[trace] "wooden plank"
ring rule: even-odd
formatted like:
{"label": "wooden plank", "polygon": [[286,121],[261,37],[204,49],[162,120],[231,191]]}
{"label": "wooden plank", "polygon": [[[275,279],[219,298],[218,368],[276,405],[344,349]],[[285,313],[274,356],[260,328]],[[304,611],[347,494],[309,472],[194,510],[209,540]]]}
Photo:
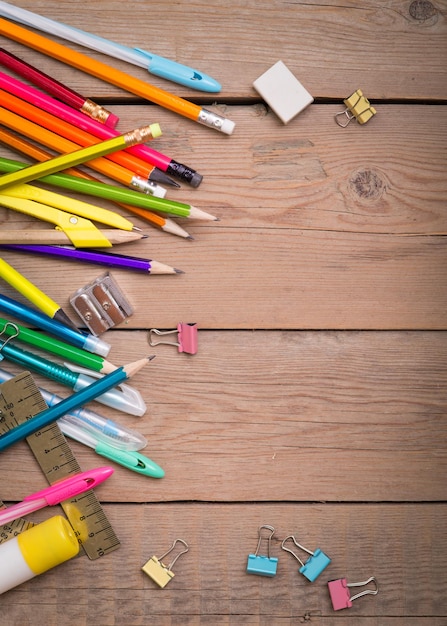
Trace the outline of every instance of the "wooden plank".
{"label": "wooden plank", "polygon": [[[443,591],[447,582],[442,556],[447,548],[444,530],[446,505],[396,505],[253,504],[249,507],[236,504],[223,505],[185,504],[105,506],[106,512],[123,543],[119,550],[96,562],[80,557],[2,596],[2,615],[10,624],[25,625],[37,601],[39,618],[52,626],[58,624],[63,617],[67,626],[105,625],[120,621],[135,626],[147,624],[149,620],[167,626],[173,624],[235,624],[291,626],[300,622],[308,615],[311,623],[333,626],[351,621],[368,626],[379,623],[394,626],[420,623],[440,626],[446,621],[447,599]],[[350,610],[337,613],[332,610],[326,584],[328,580],[345,576],[354,583],[375,575],[379,585],[379,594],[358,599]],[[299,563],[289,554],[280,549],[280,540],[292,533],[310,551],[320,547],[333,561],[314,583],[309,583],[298,571]],[[278,558],[278,570],[274,579],[246,574],[247,555],[255,551],[258,539],[258,527],[266,522],[274,526],[276,534],[271,546],[271,555]],[[172,566],[175,576],[162,591],[141,570],[142,565],[154,555],[161,556],[177,538],[185,539],[190,549]],[[414,567],[418,569],[418,585],[414,584]]]}
{"label": "wooden plank", "polygon": [[[129,326],[142,327],[149,306],[153,325],[166,327],[191,314],[207,328],[276,328],[445,329],[447,258],[442,236],[401,237],[402,233],[447,233],[444,205],[447,158],[438,130],[445,127],[445,107],[431,107],[432,117],[417,107],[404,108],[415,130],[416,140],[398,129],[401,107],[385,107],[380,125],[374,119],[368,129],[357,126],[342,130],[332,120],[336,107],[316,106],[303,121],[307,139],[296,141],[293,126],[281,130],[281,139],[276,138],[278,122],[270,116],[259,119],[243,107],[234,107],[235,118],[239,118],[241,131],[229,140],[194,125],[178,160],[185,160],[191,148],[198,157],[197,169],[207,176],[198,190],[182,189],[168,196],[192,203],[221,217],[221,223],[182,223],[197,239],[192,242],[151,230],[147,224],[133,220],[151,233],[151,239],[120,247],[120,252],[152,258],[183,269],[186,275],[167,278],[133,275],[128,290],[136,309]],[[7,258],[60,304],[66,304],[69,295],[98,275],[98,267],[66,262],[63,281],[53,282],[51,270],[54,262],[8,253]],[[36,221],[0,208],[0,218],[4,228],[17,228],[20,222],[31,226]],[[222,170],[222,158],[217,156],[224,140],[228,146],[230,169]],[[160,149],[170,152],[174,142],[168,124],[168,142],[160,142]],[[139,107],[126,119],[129,125],[141,123]],[[130,274],[117,271],[117,277],[124,282]],[[189,123],[178,119],[178,132]],[[191,310],[192,302],[200,306],[200,311]]]}
{"label": "wooden plank", "polygon": [[[98,0],[86,19],[84,11],[73,11],[69,0],[54,3],[22,0],[21,7],[130,46],[136,46],[190,65],[215,77],[224,86],[219,98],[259,98],[251,85],[254,80],[281,58],[314,97],[344,99],[361,86],[371,99],[445,99],[447,93],[445,1],[431,2],[405,2],[401,0],[390,0],[379,5],[369,0],[360,5],[353,0],[340,4],[333,0],[323,3],[288,2],[267,0],[245,3],[243,7],[236,0],[220,3],[216,0],[186,6],[182,3],[151,2],[150,13],[145,3],[133,3],[130,17],[124,21],[120,17],[123,5],[117,0]],[[39,55],[43,69],[58,79],[66,82],[85,95],[104,97],[130,97],[124,92]],[[209,97],[162,80],[140,69],[90,51],[92,56],[170,91],[193,98],[201,97],[209,101]],[[1,44],[35,63],[36,54],[4,39]]]}
{"label": "wooden plank", "polygon": [[[109,358],[119,365],[153,351],[157,358],[132,381],[147,403],[147,415],[136,419],[95,403],[91,407],[143,433],[150,441],[146,453],[167,471],[164,480],[152,481],[116,466],[115,482],[100,487],[104,500],[127,502],[183,500],[218,501],[433,501],[446,499],[447,470],[446,437],[447,332],[223,332],[199,330],[199,351],[193,358],[177,353],[177,348],[147,346],[147,332],[109,332],[112,348]],[[35,468],[25,442],[1,453],[0,466],[5,479],[0,497],[5,501],[29,490],[42,488],[42,478]],[[94,467],[99,460],[91,450],[73,442],[73,448],[82,468]],[[66,395],[68,390],[35,376],[41,385]]]}

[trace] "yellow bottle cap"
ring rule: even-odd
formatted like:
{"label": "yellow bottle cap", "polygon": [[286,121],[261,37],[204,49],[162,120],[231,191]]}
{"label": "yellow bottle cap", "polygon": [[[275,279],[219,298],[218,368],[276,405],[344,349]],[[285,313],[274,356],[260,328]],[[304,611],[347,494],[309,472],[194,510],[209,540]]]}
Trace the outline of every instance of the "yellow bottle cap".
{"label": "yellow bottle cap", "polygon": [[38,524],[17,536],[18,544],[25,560],[29,568],[37,575],[42,573],[70,559],[78,554],[79,550],[79,544],[71,526],[65,518],[61,516],[55,516],[45,521]]}

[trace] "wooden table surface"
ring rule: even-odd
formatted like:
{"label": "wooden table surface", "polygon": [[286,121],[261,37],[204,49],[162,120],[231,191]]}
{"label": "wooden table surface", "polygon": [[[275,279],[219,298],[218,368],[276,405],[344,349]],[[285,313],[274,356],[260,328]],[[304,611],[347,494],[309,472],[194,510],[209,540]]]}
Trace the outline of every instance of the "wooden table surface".
{"label": "wooden table surface", "polygon": [[[2,595],[1,626],[125,626],[264,625],[446,626],[447,622],[446,524],[447,234],[447,1],[282,2],[278,0],[185,2],[20,0],[19,6],[130,46],[138,46],[198,68],[221,81],[222,92],[209,95],[172,84],[126,63],[90,51],[86,54],[220,113],[237,124],[231,137],[214,131],[2,37],[0,45],[119,115],[120,132],[158,121],[164,134],[150,145],[204,175],[201,186],[170,189],[166,197],[195,205],[221,218],[216,222],[178,220],[194,241],[161,232],[136,215],[130,219],[150,237],[113,250],[151,259],[185,270],[183,275],[148,276],[115,269],[111,272],[135,309],[126,323],[102,336],[113,346],[108,358],[118,366],[154,352],[156,359],[131,380],[149,407],[143,418],[133,417],[94,403],[90,407],[146,435],[149,443],[144,452],[166,470],[164,479],[149,479],[114,464],[115,474],[95,491],[121,543],[119,549],[96,560],[79,557]],[[103,267],[3,251],[3,258],[60,304],[79,324],[68,297],[104,272]],[[251,83],[280,58],[313,96],[315,102],[285,126],[256,93]],[[47,485],[25,441],[1,453],[2,499],[8,505]],[[339,577],[356,583],[372,576],[379,582],[379,595],[357,599],[350,610],[333,611],[326,582]],[[281,548],[281,540],[290,534],[311,551],[321,548],[333,561],[313,584],[298,573],[299,563]],[[174,346],[148,346],[148,329],[174,329],[179,321],[198,323],[198,354],[179,354]],[[140,568],[153,555],[161,556],[178,537],[190,546],[174,567],[175,578],[162,590]],[[247,555],[256,551],[259,527],[267,524],[276,529],[270,550],[278,560],[278,574],[272,578],[246,574]],[[360,87],[378,112],[367,124],[339,128],[333,117],[344,108],[343,100]],[[1,230],[52,228],[31,218],[0,207]],[[82,444],[69,442],[83,470],[108,463]],[[35,374],[37,384],[64,395],[68,390]],[[25,303],[25,299],[2,280],[1,293]],[[47,509],[29,517],[40,522],[55,512]],[[99,199],[96,203],[130,217],[126,211]],[[18,154],[3,145],[1,155],[20,160]],[[24,369],[5,361],[4,367],[15,374]]]}

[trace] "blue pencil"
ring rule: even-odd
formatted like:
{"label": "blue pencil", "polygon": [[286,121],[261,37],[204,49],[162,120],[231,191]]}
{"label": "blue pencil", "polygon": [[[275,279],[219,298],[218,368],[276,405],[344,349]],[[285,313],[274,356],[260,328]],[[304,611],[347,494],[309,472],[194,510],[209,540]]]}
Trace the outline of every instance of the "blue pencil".
{"label": "blue pencil", "polygon": [[1,436],[0,437],[0,451],[4,450],[15,443],[20,441],[51,424],[67,413],[80,407],[86,404],[113,387],[125,381],[136,373],[150,361],[155,357],[151,356],[139,360],[121,367],[114,371],[95,381],[87,387],[80,391],[76,392],[55,405],[39,413],[35,416],[20,424]]}

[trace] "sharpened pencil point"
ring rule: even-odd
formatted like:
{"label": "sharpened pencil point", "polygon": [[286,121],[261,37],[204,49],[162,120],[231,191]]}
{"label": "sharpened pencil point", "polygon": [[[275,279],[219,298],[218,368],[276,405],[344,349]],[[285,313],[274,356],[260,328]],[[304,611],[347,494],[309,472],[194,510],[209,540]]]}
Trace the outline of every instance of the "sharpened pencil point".
{"label": "sharpened pencil point", "polygon": [[180,184],[173,180],[161,170],[155,167],[150,174],[148,180],[151,182],[159,183],[160,184],[174,187],[179,188]]}
{"label": "sharpened pencil point", "polygon": [[175,273],[178,274],[182,274],[186,273],[184,271],[180,269],[174,268]]}
{"label": "sharpened pencil point", "polygon": [[151,355],[147,357],[147,359],[148,361],[152,361],[156,356],[157,355]]}

